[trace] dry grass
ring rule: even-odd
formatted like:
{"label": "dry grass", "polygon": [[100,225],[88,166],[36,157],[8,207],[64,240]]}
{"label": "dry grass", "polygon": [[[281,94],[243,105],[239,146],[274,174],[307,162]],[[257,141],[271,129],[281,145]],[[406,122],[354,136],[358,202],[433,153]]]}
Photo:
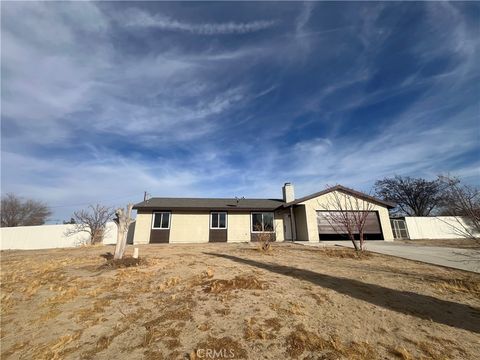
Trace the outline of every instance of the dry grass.
{"label": "dry grass", "polygon": [[267,319],[262,322],[258,322],[258,320],[254,317],[245,320],[244,333],[243,338],[248,341],[257,340],[271,340],[276,338],[278,333],[282,327],[280,321],[276,318],[271,318]]}
{"label": "dry grass", "polygon": [[[352,249],[323,249],[275,244],[267,257],[257,251],[255,245],[237,244],[222,245],[208,244],[208,253],[203,246],[150,246],[140,249],[148,261],[141,266],[103,268],[105,248],[89,247],[78,249],[2,253],[1,282],[1,336],[2,358],[49,359],[143,358],[148,359],[177,359],[189,354],[195,359],[197,350],[221,351],[234,351],[236,358],[367,359],[479,359],[478,335],[469,324],[480,306],[479,275],[370,254],[360,258]],[[422,317],[422,313],[432,315],[433,319]],[[401,300],[406,293],[411,301]],[[448,323],[455,316],[461,320]],[[229,258],[215,255],[228,254]],[[418,312],[410,311],[413,305]]]}
{"label": "dry grass", "polygon": [[327,294],[315,292],[309,292],[310,296],[316,300],[317,305],[323,305],[326,303],[332,304],[332,302],[330,298]]}
{"label": "dry grass", "polygon": [[68,288],[60,287],[55,290],[59,293],[58,294],[48,299],[45,304],[51,307],[55,307],[66,303],[71,301],[76,298],[79,294],[78,288],[75,286],[71,286],[73,287],[66,287]]}
{"label": "dry grass", "polygon": [[81,357],[88,359],[95,358],[97,354],[107,349],[115,338],[124,333],[130,328],[131,322],[135,319],[136,315],[132,313],[126,316],[122,319],[122,323],[117,323],[113,328],[109,335],[103,335],[99,337],[94,346],[94,347],[86,351],[82,352]]}
{"label": "dry grass", "polygon": [[173,277],[166,280],[158,286],[157,290],[162,292],[166,290],[174,287],[180,283],[180,278],[178,277]]}
{"label": "dry grass", "polygon": [[431,285],[439,292],[448,294],[451,293],[470,294],[480,299],[480,280],[477,276],[463,279],[449,279],[441,281],[435,282]]}
{"label": "dry grass", "polygon": [[73,351],[75,349],[67,348],[69,344],[80,338],[82,331],[77,331],[72,334],[64,335],[59,338],[48,343],[44,344],[38,346],[33,349],[31,357],[32,359],[45,360],[62,359],[67,354]]}
{"label": "dry grass", "polygon": [[399,358],[405,360],[414,360],[415,358],[405,347],[401,346],[396,346],[398,347],[393,347],[389,349],[389,353],[397,358]]}
{"label": "dry grass", "polygon": [[295,330],[288,335],[286,339],[286,352],[289,357],[293,358],[297,358],[305,352],[309,352],[319,355],[321,354],[324,358],[337,358],[342,357],[354,360],[369,360],[377,358],[377,353],[372,345],[366,342],[357,342],[353,341],[348,344],[344,344],[338,337],[334,336],[327,339],[320,336],[311,331],[307,331],[302,325],[298,325]]}
{"label": "dry grass", "polygon": [[336,248],[326,247],[318,251],[323,255],[331,258],[350,259],[357,259],[361,260],[370,258],[374,255],[367,251],[355,251],[354,249],[346,248]]}
{"label": "dry grass", "polygon": [[134,267],[142,265],[148,265],[146,259],[142,258],[135,258],[127,256],[121,259],[107,259],[106,263],[99,268],[104,269],[114,269],[125,268]]}
{"label": "dry grass", "polygon": [[75,319],[77,323],[82,324],[87,324],[91,326],[95,325],[103,321],[107,321],[103,314],[105,310],[111,303],[111,300],[104,298],[97,298],[90,307],[83,308],[79,310],[74,312],[71,317]]}
{"label": "dry grass", "polygon": [[[419,357],[434,360],[447,360],[457,358],[466,359],[466,353],[462,346],[453,340],[429,335],[427,335],[428,340],[419,341],[419,340],[406,337],[404,339],[407,344],[413,345],[412,351],[410,352],[403,347],[403,350],[401,356],[406,356],[408,360],[410,358],[415,359]],[[416,356],[412,355],[415,351],[419,354]]]}
{"label": "dry grass", "polygon": [[1,353],[1,358],[4,359],[20,351],[29,345],[29,342],[27,341],[20,341],[16,343],[7,350]]}
{"label": "dry grass", "polygon": [[234,290],[264,290],[268,288],[268,285],[264,282],[259,280],[254,276],[239,275],[234,278],[229,280],[221,279],[215,279],[204,283],[204,292],[217,294]]}
{"label": "dry grass", "polygon": [[48,312],[43,313],[40,317],[35,320],[33,320],[33,325],[37,324],[42,324],[46,322],[55,318],[61,314],[61,311],[55,308],[52,308],[47,311]]}
{"label": "dry grass", "polygon": [[144,359],[147,360],[161,360],[165,359],[165,358],[161,352],[157,350],[149,350],[151,349],[144,351]]}

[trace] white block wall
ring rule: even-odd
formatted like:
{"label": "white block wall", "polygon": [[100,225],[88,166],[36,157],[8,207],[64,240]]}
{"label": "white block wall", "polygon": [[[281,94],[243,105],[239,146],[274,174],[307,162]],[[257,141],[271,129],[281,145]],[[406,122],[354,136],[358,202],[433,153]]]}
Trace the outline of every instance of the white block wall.
{"label": "white block wall", "polygon": [[462,226],[467,226],[464,219],[459,217],[447,216],[441,216],[437,217],[405,217],[405,220],[409,235],[409,238],[413,240],[418,239],[445,239],[466,238],[461,234],[466,232]]}
{"label": "white block wall", "polygon": [[[37,249],[64,248],[75,247],[84,244],[89,238],[88,233],[79,233],[68,237],[64,235],[68,229],[72,229],[74,225],[42,225],[38,226],[28,226],[0,228],[0,250],[18,249],[27,250]],[[116,244],[116,240],[117,230],[114,222],[108,222],[103,244]]]}

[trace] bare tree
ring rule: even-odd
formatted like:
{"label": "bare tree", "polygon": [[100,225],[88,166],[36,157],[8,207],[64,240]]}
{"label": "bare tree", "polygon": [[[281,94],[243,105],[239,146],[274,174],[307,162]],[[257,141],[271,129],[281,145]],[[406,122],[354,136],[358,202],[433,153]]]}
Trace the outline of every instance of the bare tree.
{"label": "bare tree", "polygon": [[[373,209],[373,204],[363,199],[349,195],[339,191],[335,191],[328,194],[328,200],[324,203],[318,202],[320,206],[326,213],[324,217],[337,234],[342,235],[347,234],[353,245],[356,251],[363,251],[365,248],[364,232],[367,219],[369,214]],[[357,244],[356,236],[358,236],[358,242]]]}
{"label": "bare tree", "polygon": [[440,207],[443,200],[443,184],[438,180],[429,181],[424,179],[398,176],[391,178],[386,178],[382,180],[376,181],[375,186],[376,195],[387,201],[393,202],[397,204],[397,208],[393,212],[401,215],[418,216],[427,216]]}
{"label": "bare tree", "polygon": [[7,193],[1,200],[1,207],[0,211],[1,225],[3,227],[30,226],[44,224],[46,220],[52,213],[46,204],[42,203],[42,202],[30,199],[23,200],[12,193]]}
{"label": "bare tree", "polygon": [[480,240],[480,191],[478,187],[462,184],[458,178],[449,176],[439,176],[439,180],[444,186],[444,196],[443,209],[442,213],[453,217],[454,223],[448,223],[453,229],[455,233],[463,237]]}
{"label": "bare tree", "polygon": [[87,209],[74,212],[73,217],[75,223],[72,228],[66,231],[64,235],[69,236],[82,232],[88,233],[90,237],[90,244],[93,244],[102,242],[106,229],[106,223],[113,218],[114,211],[112,208],[98,204],[94,205],[89,205]]}
{"label": "bare tree", "polygon": [[133,204],[128,204],[126,212],[121,208],[117,209],[115,213],[116,216],[114,220],[117,226],[117,242],[115,250],[114,259],[122,259],[124,255],[126,247],[128,229],[133,220],[131,216]]}

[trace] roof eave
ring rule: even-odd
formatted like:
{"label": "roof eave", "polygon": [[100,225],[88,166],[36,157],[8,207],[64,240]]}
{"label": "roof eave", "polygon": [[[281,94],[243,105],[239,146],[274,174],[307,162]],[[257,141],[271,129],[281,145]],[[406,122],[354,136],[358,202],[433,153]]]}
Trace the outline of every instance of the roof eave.
{"label": "roof eave", "polygon": [[156,206],[134,206],[133,209],[139,211],[137,210],[144,211],[159,211],[163,210],[168,211],[275,211],[284,207],[280,206],[267,208],[263,207],[219,207],[178,207]]}

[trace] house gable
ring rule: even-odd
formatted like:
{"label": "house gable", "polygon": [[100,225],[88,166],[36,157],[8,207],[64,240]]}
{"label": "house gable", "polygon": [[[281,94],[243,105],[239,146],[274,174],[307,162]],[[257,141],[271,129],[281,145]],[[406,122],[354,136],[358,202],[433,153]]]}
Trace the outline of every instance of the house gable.
{"label": "house gable", "polygon": [[309,200],[313,199],[318,198],[326,194],[336,191],[359,198],[377,205],[383,206],[387,208],[387,209],[394,208],[396,205],[393,203],[379,199],[370,195],[348,188],[341,185],[338,185],[331,187],[319,192],[317,192],[284,204],[283,207],[287,207],[298,204],[304,203]]}

